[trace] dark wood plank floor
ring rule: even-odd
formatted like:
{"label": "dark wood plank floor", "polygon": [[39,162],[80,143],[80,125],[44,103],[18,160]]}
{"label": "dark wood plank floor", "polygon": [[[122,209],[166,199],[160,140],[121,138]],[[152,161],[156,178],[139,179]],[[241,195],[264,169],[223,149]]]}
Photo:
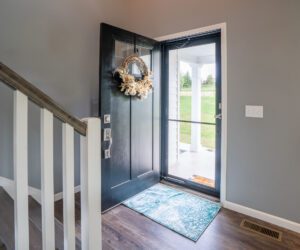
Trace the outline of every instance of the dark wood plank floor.
{"label": "dark wood plank floor", "polygon": [[[188,250],[197,249],[214,250],[259,249],[265,250],[288,249],[300,249],[300,235],[291,231],[283,229],[227,209],[222,208],[217,216],[204,233],[196,243],[172,231],[144,216],[122,205],[120,205],[102,215],[103,247],[105,249],[116,249],[129,250],[136,249],[157,249],[164,250],[171,249]],[[282,242],[267,238],[248,231],[244,229],[240,228],[240,224],[243,219],[250,219],[261,224],[283,231]],[[202,194],[184,189],[186,191],[203,196]],[[215,200],[214,198],[205,196],[207,198]]]}
{"label": "dark wood plank floor", "polygon": [[[174,232],[144,216],[122,205],[120,205],[102,214],[103,249],[108,250],[112,249],[117,250],[153,249],[166,250],[170,249],[189,250],[198,249],[213,250],[260,249],[264,250],[289,249],[300,249],[300,234],[295,233],[235,212],[222,208],[215,219],[196,243]],[[249,219],[274,228],[283,231],[282,243],[256,234],[240,228],[240,224],[243,219]],[[76,233],[77,239],[80,239],[80,194],[75,194]],[[57,201],[55,207],[55,212],[56,218],[63,223],[63,208],[62,201]],[[183,190],[216,201],[215,198],[208,196],[189,190],[179,187]]]}
{"label": "dark wood plank floor", "polygon": [[[266,250],[287,249],[300,249],[300,234],[295,233],[246,216],[223,208],[221,210],[215,219],[196,243],[170,230],[122,205],[119,205],[102,215],[103,249],[106,250],[114,249],[118,250],[151,249],[167,250],[170,249],[188,250],[199,249],[211,250],[260,249]],[[0,189],[0,193],[2,197],[0,201],[0,217],[1,221],[0,230],[0,238],[9,250],[14,249],[13,220],[13,202],[4,191]],[[240,223],[244,218],[253,220],[274,228],[283,231],[282,243],[245,230],[240,227]],[[30,249],[41,249],[40,216],[40,206],[30,198],[29,201],[31,237],[30,242]],[[55,203],[56,229],[59,224],[61,228],[56,234],[56,246],[61,250],[63,241],[62,237],[63,207],[62,200]],[[76,248],[80,250],[80,195],[76,193],[75,198],[76,202],[75,206],[76,212]]]}
{"label": "dark wood plank floor", "polygon": [[[281,249],[300,249],[300,235],[283,229],[283,238],[281,242],[263,237],[240,228],[240,224],[242,220],[249,217],[243,215],[223,208],[218,215],[198,241],[195,243],[166,228],[122,205],[121,205],[107,212],[103,216],[103,249],[182,249],[186,250],[195,249],[210,249],[214,250],[223,249],[268,249],[272,250]],[[260,223],[271,226],[268,223]],[[277,229],[279,227],[272,226]]]}

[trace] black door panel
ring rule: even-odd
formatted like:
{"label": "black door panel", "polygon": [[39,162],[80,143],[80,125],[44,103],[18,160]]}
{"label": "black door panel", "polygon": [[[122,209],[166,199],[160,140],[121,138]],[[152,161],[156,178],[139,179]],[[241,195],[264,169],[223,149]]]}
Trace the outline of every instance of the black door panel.
{"label": "black door panel", "polygon": [[[104,114],[111,114],[111,124],[104,124],[102,119],[102,129],[111,128],[112,139],[111,154],[111,158],[105,159],[102,151],[102,210],[106,210],[145,189],[151,186],[159,181],[159,149],[159,129],[159,94],[160,90],[159,81],[159,74],[155,73],[153,81],[154,87],[153,93],[149,94],[147,99],[141,100],[134,97],[126,96],[119,91],[119,83],[113,79],[112,73],[126,57],[136,52],[140,55],[152,70],[159,71],[158,48],[156,41],[106,24],[101,24],[100,65],[100,115],[103,119]],[[109,146],[109,142],[102,142],[102,148],[106,150]]]}

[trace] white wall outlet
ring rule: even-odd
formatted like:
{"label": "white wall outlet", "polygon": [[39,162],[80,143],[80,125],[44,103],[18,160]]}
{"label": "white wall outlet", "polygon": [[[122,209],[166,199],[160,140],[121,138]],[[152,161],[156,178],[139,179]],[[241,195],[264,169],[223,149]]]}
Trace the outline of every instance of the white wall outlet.
{"label": "white wall outlet", "polygon": [[245,107],[245,117],[258,118],[263,118],[263,106],[247,105]]}

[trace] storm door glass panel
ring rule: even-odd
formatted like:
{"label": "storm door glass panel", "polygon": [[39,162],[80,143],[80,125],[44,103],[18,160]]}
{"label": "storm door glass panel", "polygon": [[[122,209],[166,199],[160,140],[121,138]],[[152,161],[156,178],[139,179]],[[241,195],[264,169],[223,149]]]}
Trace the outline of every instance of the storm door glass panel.
{"label": "storm door glass panel", "polygon": [[168,64],[169,94],[168,98],[169,102],[168,117],[168,173],[169,175],[200,184],[213,188],[215,187],[215,182],[216,134],[216,43],[210,43],[184,48],[172,49],[168,51]]}
{"label": "storm door glass panel", "polygon": [[[169,162],[168,171],[169,175],[214,188],[215,186],[215,132],[215,125],[193,124],[189,124],[182,122],[169,121],[168,128],[169,126],[169,131],[168,164]],[[186,128],[190,130],[194,130],[201,134],[200,136],[194,137],[186,137],[186,134],[181,133],[182,128]],[[184,139],[186,143],[181,143]],[[195,148],[198,144],[200,148]]]}
{"label": "storm door glass panel", "polygon": [[215,43],[202,45],[179,49],[169,50],[169,119],[176,120],[180,120],[198,122],[214,123],[215,119],[216,101],[216,62]]}

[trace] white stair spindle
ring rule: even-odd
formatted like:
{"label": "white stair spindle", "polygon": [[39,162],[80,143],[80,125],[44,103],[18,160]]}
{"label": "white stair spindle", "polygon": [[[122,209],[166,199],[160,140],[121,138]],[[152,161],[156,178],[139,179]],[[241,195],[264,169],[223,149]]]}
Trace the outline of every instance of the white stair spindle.
{"label": "white stair spindle", "polygon": [[96,118],[89,118],[84,120],[87,122],[87,132],[86,136],[81,136],[81,148],[80,146],[81,154],[81,228],[82,232],[81,237],[83,250],[98,250],[102,249],[101,212],[101,140],[100,119]]}
{"label": "white stair spindle", "polygon": [[63,125],[63,202],[64,234],[64,250],[75,250],[75,210],[74,187],[74,129],[69,124],[65,123]]}
{"label": "white stair spindle", "polygon": [[42,232],[43,250],[55,250],[55,235],[54,212],[54,190],[53,167],[53,114],[45,109],[41,109],[41,190],[42,212]]}
{"label": "white stair spindle", "polygon": [[14,91],[14,171],[15,191],[14,210],[15,216],[14,220],[15,222],[15,250],[29,250],[29,228],[28,205],[28,98],[24,94],[19,91]]}

